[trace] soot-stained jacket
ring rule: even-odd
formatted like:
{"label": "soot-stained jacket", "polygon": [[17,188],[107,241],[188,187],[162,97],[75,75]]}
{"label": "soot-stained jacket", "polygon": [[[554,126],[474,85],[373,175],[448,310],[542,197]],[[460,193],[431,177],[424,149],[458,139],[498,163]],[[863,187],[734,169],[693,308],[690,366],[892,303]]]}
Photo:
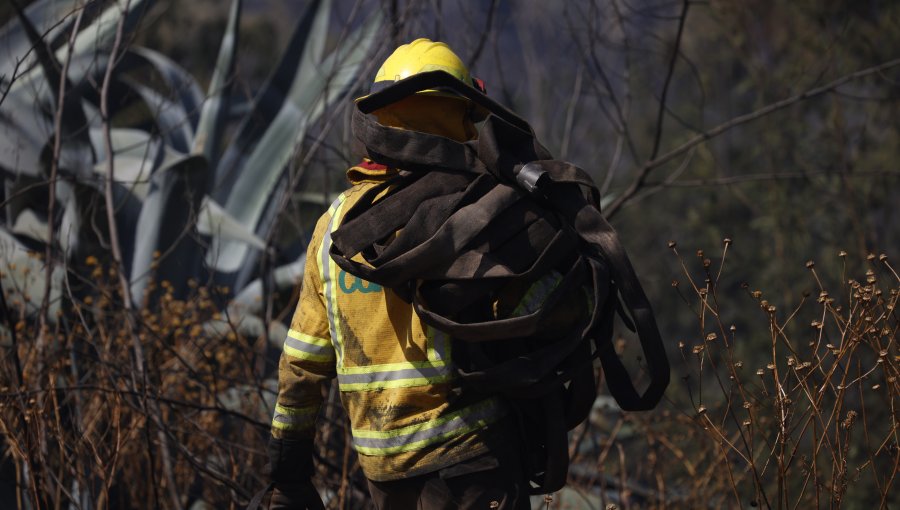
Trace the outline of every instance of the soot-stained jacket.
{"label": "soot-stained jacket", "polygon": [[323,401],[322,385],[334,377],[350,421],[353,442],[364,474],[371,480],[387,481],[435,471],[486,452],[489,437],[494,434],[507,411],[502,400],[460,390],[456,384],[451,338],[423,324],[411,306],[390,290],[344,272],[328,257],[332,233],[338,228],[345,212],[370,188],[388,178],[393,171],[364,161],[346,172],[353,186],[342,194],[317,222],[308,251],[300,298],[283,349],[279,365],[279,388],[272,428],[273,438],[312,441],[316,430],[316,418]]}

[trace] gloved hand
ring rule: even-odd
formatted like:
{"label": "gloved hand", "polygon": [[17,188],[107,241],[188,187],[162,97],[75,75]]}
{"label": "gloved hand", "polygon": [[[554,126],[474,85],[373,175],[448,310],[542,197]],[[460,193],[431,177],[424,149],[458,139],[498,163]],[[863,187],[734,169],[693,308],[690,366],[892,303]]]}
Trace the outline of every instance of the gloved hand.
{"label": "gloved hand", "polygon": [[268,507],[271,510],[324,510],[324,506],[317,491],[309,480],[305,483],[283,484],[276,483],[276,485]]}
{"label": "gloved hand", "polygon": [[267,449],[270,463],[270,477],[274,484],[274,492],[271,498],[269,508],[273,510],[324,510],[324,506],[318,493],[310,481],[314,472],[312,460],[312,440],[281,439],[270,437]]}

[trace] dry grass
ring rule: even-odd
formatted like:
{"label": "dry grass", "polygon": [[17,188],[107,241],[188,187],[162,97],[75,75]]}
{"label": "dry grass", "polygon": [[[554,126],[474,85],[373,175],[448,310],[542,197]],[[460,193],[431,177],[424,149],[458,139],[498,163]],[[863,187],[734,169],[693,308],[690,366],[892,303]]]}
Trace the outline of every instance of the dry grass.
{"label": "dry grass", "polygon": [[[601,438],[593,448],[582,445],[575,466],[592,466],[595,478],[574,477],[572,485],[580,494],[559,502],[557,508],[578,507],[578,498],[589,497],[591,504],[624,508],[896,508],[900,500],[895,484],[900,463],[897,398],[900,391],[897,335],[900,324],[896,308],[900,292],[900,278],[885,256],[868,255],[868,268],[859,280],[847,276],[847,264],[838,284],[830,288],[821,280],[813,262],[808,262],[809,280],[818,290],[792,307],[784,307],[745,284],[742,291],[729,294],[718,288],[730,244],[728,239],[716,265],[700,251],[695,262],[681,257],[674,242],[669,244],[680,265],[682,276],[672,284],[697,319],[697,335],[677,342],[680,356],[673,359],[674,378],[665,403],[654,413],[622,415],[614,411],[597,411],[586,435]],[[743,328],[732,325],[739,319]]]}
{"label": "dry grass", "polygon": [[[896,403],[898,392],[897,303],[900,298],[900,279],[886,257],[870,256],[862,276],[828,275],[840,284],[826,284],[810,262],[808,282],[818,290],[790,308],[752,288],[720,290],[729,242],[714,263],[702,253],[685,260],[671,243],[683,275],[672,285],[696,320],[696,334],[676,342],[673,383],[661,408],[651,413],[623,414],[599,401],[590,421],[572,433],[570,488],[539,506],[554,508],[861,508],[889,508],[900,503],[894,485],[900,460]],[[0,431],[5,442],[5,472],[16,477],[18,505],[26,508],[123,508],[187,508],[201,500],[217,508],[240,508],[264,483],[264,448],[274,395],[273,362],[277,352],[265,338],[246,338],[216,305],[211,290],[197,286],[190,300],[175,300],[166,283],[151,291],[159,293],[158,305],[135,318],[146,361],[145,378],[138,376],[128,323],[119,307],[116,272],[95,266],[91,291],[68,301],[56,323],[39,336],[35,323],[22,319],[21,303],[9,302],[9,327],[0,352]],[[328,405],[320,434],[321,483],[334,509],[365,506],[365,489],[348,443],[341,410]]]}

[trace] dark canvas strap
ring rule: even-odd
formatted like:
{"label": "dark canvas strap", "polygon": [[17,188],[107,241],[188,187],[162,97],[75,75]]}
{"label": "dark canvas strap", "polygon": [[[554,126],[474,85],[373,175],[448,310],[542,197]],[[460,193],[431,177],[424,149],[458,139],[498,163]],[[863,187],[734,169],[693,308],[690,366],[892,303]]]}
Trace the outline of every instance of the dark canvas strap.
{"label": "dark canvas strap", "polygon": [[[471,142],[463,144],[443,137],[383,126],[357,109],[354,115],[355,134],[369,149],[374,161],[393,163],[409,161],[412,169],[401,180],[370,191],[347,214],[347,219],[333,236],[332,258],[346,271],[371,281],[394,288],[407,288],[401,295],[412,297],[419,313],[425,321],[465,341],[532,335],[541,314],[490,323],[464,324],[440,312],[441,303],[423,299],[422,287],[449,285],[462,295],[468,280],[520,278],[524,276],[470,246],[473,240],[490,232],[498,233],[507,228],[491,220],[523,200],[560,215],[559,228],[567,224],[582,241],[582,255],[599,262],[594,271],[608,271],[638,332],[651,381],[644,393],[638,392],[620,359],[607,341],[595,350],[605,371],[610,391],[624,410],[650,410],[660,400],[669,380],[669,370],[665,352],[650,306],[615,231],[596,208],[596,189],[586,172],[566,162],[548,160],[521,162],[503,161],[503,139],[513,133],[518,152],[540,152],[539,145],[519,136],[521,130],[493,116],[486,121],[477,146]],[[563,247],[562,241],[548,243],[537,251],[526,241],[521,260],[541,261],[541,256]],[[536,175],[531,196],[518,185],[500,181],[504,176],[514,176],[524,170]],[[606,287],[594,284],[595,299],[605,301]],[[428,166],[440,162],[441,167],[427,172],[428,179],[422,178]],[[417,281],[415,297],[408,286]],[[424,154],[418,150],[422,145],[432,148]],[[361,252],[365,262],[352,259]],[[545,271],[547,263],[535,265]],[[395,190],[383,195],[393,185]]]}
{"label": "dark canvas strap", "polygon": [[[332,238],[331,257],[342,269],[357,276],[391,288],[411,303],[423,321],[478,349],[493,342],[516,342],[516,354],[484,365],[482,354],[472,366],[458,369],[462,384],[557,407],[555,414],[566,417],[566,424],[551,418],[543,425],[546,468],[537,482],[543,490],[554,490],[564,483],[568,458],[564,434],[588,415],[596,395],[592,361],[599,357],[610,392],[624,411],[652,409],[662,397],[670,377],[668,361],[651,308],[615,230],[599,212],[599,193],[587,173],[570,163],[555,160],[536,140],[530,126],[518,116],[443,72],[417,74],[360,100],[353,115],[353,133],[374,162],[402,169],[397,177],[366,192],[348,211]],[[481,127],[478,140],[462,143],[440,136],[381,125],[370,112],[416,92],[435,87],[450,88],[493,112]],[[508,317],[486,317],[479,312],[510,284],[530,286],[554,271],[560,279],[534,312]],[[638,334],[651,382],[643,392],[637,390],[612,344],[613,316],[617,309]],[[585,310],[576,310],[566,328],[549,330],[550,319],[571,312],[572,297],[585,292],[591,295]]]}

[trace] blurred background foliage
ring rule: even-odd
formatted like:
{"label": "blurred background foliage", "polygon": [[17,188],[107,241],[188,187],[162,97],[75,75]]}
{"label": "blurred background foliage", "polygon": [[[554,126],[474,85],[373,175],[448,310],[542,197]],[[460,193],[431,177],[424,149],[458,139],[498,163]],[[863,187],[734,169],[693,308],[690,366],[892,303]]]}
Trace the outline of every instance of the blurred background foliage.
{"label": "blurred background foliage", "polygon": [[[732,239],[725,269],[714,281],[718,294],[734,299],[719,319],[741,332],[733,350],[747,366],[765,366],[771,359],[771,328],[747,290],[763,289],[767,300],[789,310],[822,289],[804,270],[805,261],[814,261],[821,287],[836,289],[852,277],[864,282],[868,253],[900,256],[900,170],[900,65],[900,3],[887,0],[840,1],[610,0],[496,0],[480,2],[457,0],[336,0],[328,5],[330,20],[317,45],[339,52],[348,34],[374,27],[376,14],[385,20],[360,54],[366,57],[338,87],[344,95],[329,97],[329,107],[310,118],[308,131],[281,144],[290,149],[277,185],[290,195],[252,219],[239,220],[245,231],[231,235],[249,254],[239,266],[217,273],[208,262],[193,267],[195,283],[208,289],[216,308],[237,313],[239,303],[249,318],[231,330],[257,348],[250,377],[270,386],[281,323],[291,317],[298,262],[316,217],[346,184],[342,171],[359,159],[350,144],[348,98],[364,92],[377,64],[396,46],[420,36],[446,41],[487,84],[489,94],[527,118],[551,152],[588,170],[604,192],[609,211],[654,304],[664,338],[671,340],[673,360],[677,358],[677,342],[701,341],[709,332],[672,285],[686,277],[679,262],[668,254],[667,241],[674,240],[685,257],[704,249],[686,276],[704,281],[703,260],[715,269],[723,262],[722,239]],[[205,96],[225,91],[221,139],[212,162],[224,155],[279,63],[290,56],[294,31],[314,1],[245,0],[235,29],[239,36],[234,64],[218,87],[212,86],[229,18],[228,1],[151,1],[124,40],[124,48],[143,47],[165,56],[187,72]],[[111,124],[165,136],[151,107],[124,92]],[[95,267],[82,263],[89,254],[110,265],[104,228],[68,266],[89,276]],[[691,406],[682,377],[694,372],[677,364],[668,409],[677,412]],[[20,212],[48,192],[46,185],[3,196],[5,209]],[[183,91],[167,88],[158,70],[131,69],[129,77],[172,97]],[[234,180],[214,179],[206,191],[231,215],[237,214],[225,204]],[[818,309],[799,308],[798,319],[784,323],[786,334],[802,336]],[[198,296],[185,278],[179,290],[159,292],[189,302]],[[16,232],[14,239],[35,253],[46,252],[35,240]],[[95,102],[102,73],[84,85],[87,100]],[[15,23],[11,2],[0,4],[0,24]],[[896,414],[886,402],[877,416],[896,424]],[[213,245],[207,233],[191,234],[205,250]],[[693,145],[662,163],[657,161],[686,142]],[[90,216],[94,224],[105,225],[100,205]],[[7,170],[13,154],[3,153],[0,162]],[[138,209],[129,220],[121,216],[122,226],[137,222]],[[0,93],[12,86],[8,75],[0,83]],[[5,211],[6,232],[16,220]],[[222,330],[209,321],[205,335]],[[45,133],[44,163],[52,133]],[[625,354],[633,360],[632,344],[626,341]],[[96,12],[112,2],[92,2]],[[178,262],[164,257],[155,268]],[[22,176],[6,171],[6,183]],[[787,100],[783,107],[766,111],[768,106]],[[29,187],[47,176],[32,175]],[[73,303],[96,292],[85,290]],[[0,45],[0,61],[10,58]],[[55,44],[64,46],[66,30]],[[44,271],[39,259],[33,271]]]}

